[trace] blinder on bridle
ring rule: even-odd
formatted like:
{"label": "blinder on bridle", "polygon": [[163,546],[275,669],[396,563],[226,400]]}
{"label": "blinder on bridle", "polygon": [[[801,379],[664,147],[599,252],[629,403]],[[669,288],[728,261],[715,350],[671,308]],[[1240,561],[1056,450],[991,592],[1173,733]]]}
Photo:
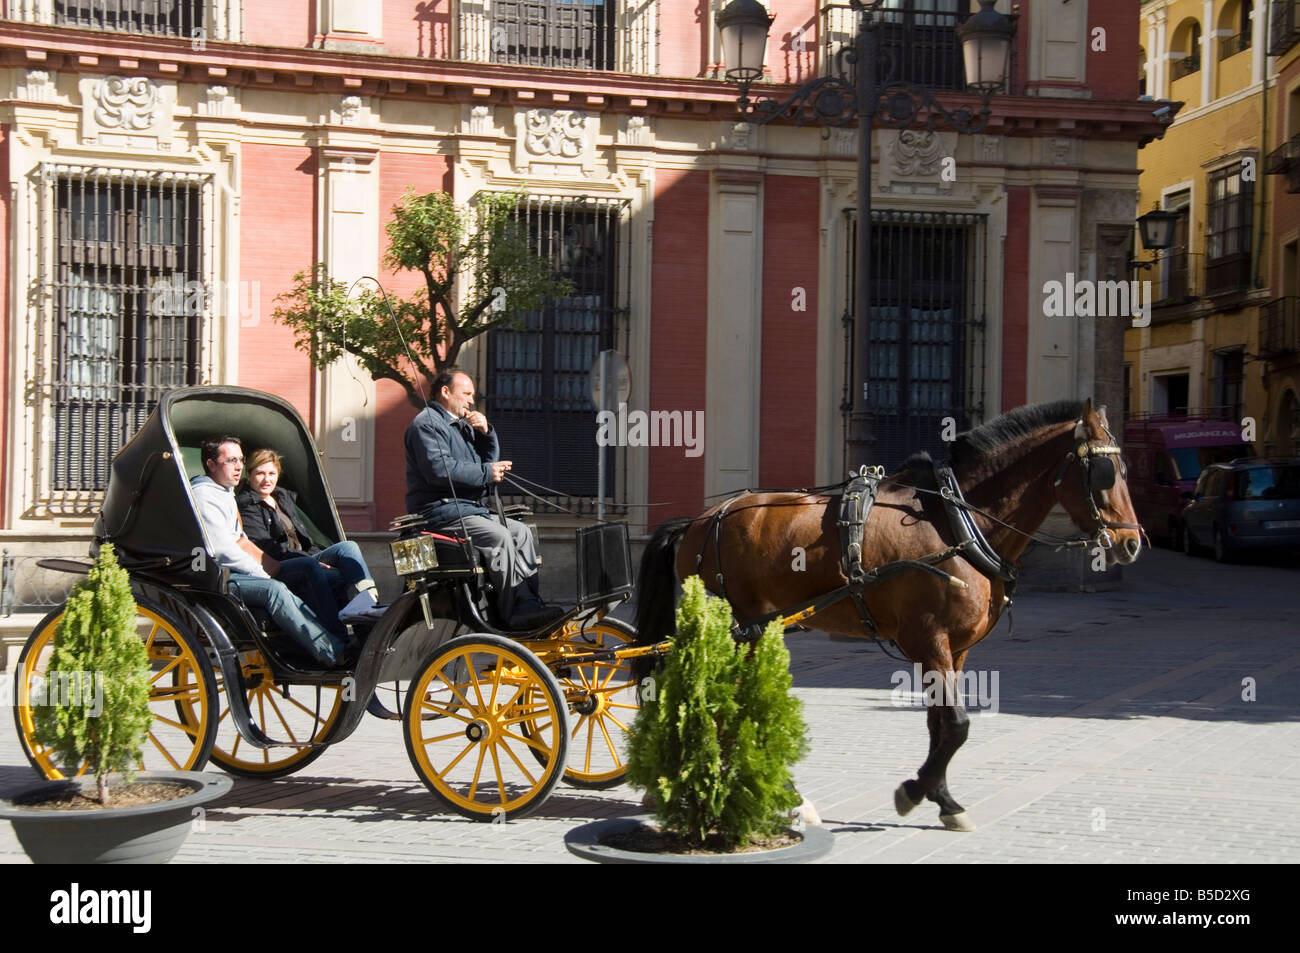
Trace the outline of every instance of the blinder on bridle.
{"label": "blinder on bridle", "polygon": [[1109,549],[1114,543],[1108,530],[1117,528],[1134,529],[1145,532],[1139,524],[1115,523],[1104,520],[1097,505],[1096,494],[1113,489],[1119,476],[1126,476],[1122,463],[1117,466],[1116,460],[1121,456],[1121,449],[1114,444],[1096,445],[1081,442],[1074,450],[1067,454],[1055,481],[1055,486],[1060,484],[1071,462],[1077,459],[1083,465],[1088,504],[1097,526],[1096,542],[1102,549]]}

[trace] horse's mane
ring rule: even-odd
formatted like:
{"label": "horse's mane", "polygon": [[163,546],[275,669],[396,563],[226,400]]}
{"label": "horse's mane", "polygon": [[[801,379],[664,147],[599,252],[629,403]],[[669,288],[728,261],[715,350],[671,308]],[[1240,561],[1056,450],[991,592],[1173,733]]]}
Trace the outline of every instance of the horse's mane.
{"label": "horse's mane", "polygon": [[979,427],[957,435],[951,450],[951,461],[956,470],[967,472],[982,460],[997,456],[1003,450],[1019,442],[1021,438],[1045,427],[1079,419],[1083,412],[1083,401],[1060,400],[1051,402],[1019,407]]}

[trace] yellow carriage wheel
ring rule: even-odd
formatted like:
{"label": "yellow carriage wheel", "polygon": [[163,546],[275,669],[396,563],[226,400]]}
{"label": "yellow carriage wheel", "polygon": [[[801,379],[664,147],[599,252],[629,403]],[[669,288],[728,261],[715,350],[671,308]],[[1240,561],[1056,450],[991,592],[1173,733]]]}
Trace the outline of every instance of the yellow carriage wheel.
{"label": "yellow carriage wheel", "polygon": [[[163,610],[137,603],[136,614],[137,629],[147,651],[151,669],[151,708],[155,716],[139,763],[140,770],[203,770],[214,744],[217,720],[215,682],[203,647],[197,636]],[[49,751],[35,742],[34,704],[44,704],[58,683],[47,679],[56,630],[63,614],[61,608],[47,615],[33,631],[22,651],[16,667],[15,698],[15,722],[24,752],[35,769],[49,779],[64,778],[62,770],[55,764]],[[182,705],[189,714],[181,719],[176,714]]]}
{"label": "yellow carriage wheel", "polygon": [[[613,659],[577,664],[559,663],[557,677],[569,703],[569,760],[562,779],[570,786],[587,789],[603,789],[620,785],[627,774],[626,753],[630,729],[640,706],[640,694],[631,670],[631,659]],[[578,654],[618,649],[636,642],[636,632],[631,626],[614,619],[606,618],[581,630],[565,634],[569,650]]]}
{"label": "yellow carriage wheel", "polygon": [[[260,650],[241,654],[241,666],[251,720],[266,736],[279,741],[322,744],[328,738],[344,707],[343,689],[338,685],[278,685],[273,682],[271,671]],[[218,668],[216,675],[218,697],[217,734],[210,760],[227,772],[242,777],[272,779],[287,776],[309,765],[324,753],[325,747],[278,746],[264,749],[251,745],[240,736],[232,718],[224,679]],[[190,721],[189,713],[183,713],[184,720]]]}
{"label": "yellow carriage wheel", "polygon": [[566,702],[555,678],[532,652],[514,641],[495,635],[475,634],[456,638],[442,645],[423,666],[411,686],[403,716],[403,728],[409,756],[418,774],[438,799],[454,812],[473,819],[488,821],[525,816],[541,804],[561,779],[567,751]]}

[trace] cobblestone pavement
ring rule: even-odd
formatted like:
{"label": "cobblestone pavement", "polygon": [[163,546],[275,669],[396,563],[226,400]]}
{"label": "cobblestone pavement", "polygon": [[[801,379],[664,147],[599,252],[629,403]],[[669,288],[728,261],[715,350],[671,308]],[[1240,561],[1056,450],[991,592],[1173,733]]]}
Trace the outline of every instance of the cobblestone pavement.
{"label": "cobblestone pavement", "polygon": [[[964,835],[944,830],[928,801],[904,819],[893,812],[892,790],[917,769],[928,746],[923,709],[891,704],[892,673],[905,667],[863,643],[831,641],[819,632],[789,637],[797,693],[804,700],[812,737],[811,755],[797,767],[797,781],[837,838],[828,862],[1295,862],[1300,860],[1300,758],[1300,567],[1295,562],[1225,566],[1156,549],[1127,571],[1122,589],[1100,594],[1026,594],[1017,600],[1014,633],[1004,624],[970,655],[969,668],[997,680],[997,713],[972,710],[970,736],[949,772],[950,787],[980,828]],[[571,862],[561,843],[564,831],[588,819],[639,813],[639,799],[627,787],[594,793],[560,787],[533,818],[489,826],[441,815],[408,762],[398,723],[367,719],[356,734],[297,775],[275,782],[237,780],[233,792],[207,812],[206,829],[191,835],[176,862]],[[32,781],[7,712],[0,722],[0,796]],[[0,862],[25,863],[9,825],[0,822]],[[1243,701],[1243,679],[1253,679],[1255,701]]]}

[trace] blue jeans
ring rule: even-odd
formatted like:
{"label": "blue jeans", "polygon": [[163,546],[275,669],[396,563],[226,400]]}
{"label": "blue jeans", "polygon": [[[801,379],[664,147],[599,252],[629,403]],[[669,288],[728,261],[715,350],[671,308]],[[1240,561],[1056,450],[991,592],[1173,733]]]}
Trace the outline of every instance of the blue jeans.
{"label": "blue jeans", "polygon": [[276,579],[286,585],[310,607],[321,622],[330,632],[341,638],[346,638],[346,631],[338,616],[338,609],[347,602],[346,589],[371,576],[358,545],[350,540],[333,545],[313,556],[299,556],[282,561]]}
{"label": "blue jeans", "polygon": [[346,641],[330,633],[317,619],[310,609],[282,583],[273,579],[266,579],[239,572],[230,572],[229,590],[250,607],[259,607],[265,609],[279,628],[303,648],[322,666],[331,667],[341,655]]}

